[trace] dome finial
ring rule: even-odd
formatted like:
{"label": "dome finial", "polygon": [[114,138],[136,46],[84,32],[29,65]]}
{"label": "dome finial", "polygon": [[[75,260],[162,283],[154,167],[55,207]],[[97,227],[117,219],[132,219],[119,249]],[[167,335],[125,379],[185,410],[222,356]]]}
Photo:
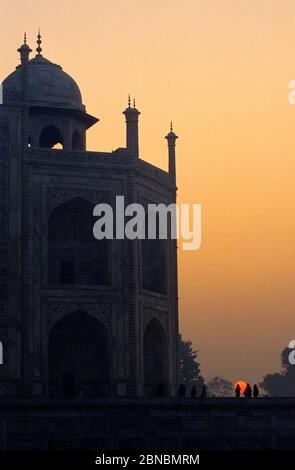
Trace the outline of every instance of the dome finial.
{"label": "dome finial", "polygon": [[27,39],[26,32],[24,32],[24,44],[27,44]]}
{"label": "dome finial", "polygon": [[173,122],[171,121],[170,127],[170,131],[173,132]]}
{"label": "dome finial", "polygon": [[131,107],[131,98],[129,93],[128,98],[128,107]]}
{"label": "dome finial", "polygon": [[38,55],[41,55],[42,50],[41,45],[42,43],[40,31],[40,29],[39,27],[37,38],[37,45],[38,47],[36,49]]}
{"label": "dome finial", "polygon": [[133,108],[136,108],[136,102],[134,97],[133,102]]}

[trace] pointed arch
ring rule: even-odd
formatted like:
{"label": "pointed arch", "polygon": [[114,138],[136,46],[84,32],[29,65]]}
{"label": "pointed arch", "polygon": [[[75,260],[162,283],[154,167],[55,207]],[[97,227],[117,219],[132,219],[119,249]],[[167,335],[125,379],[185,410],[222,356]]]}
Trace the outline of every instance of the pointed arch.
{"label": "pointed arch", "polygon": [[167,340],[165,332],[159,321],[154,317],[147,325],[145,329],[143,344],[144,368],[145,394],[149,396],[156,394],[160,386],[164,394],[167,390],[167,353]]}
{"label": "pointed arch", "polygon": [[40,134],[39,141],[39,147],[42,148],[63,148],[64,144],[64,139],[61,131],[57,126],[50,124],[43,128]]}
{"label": "pointed arch", "polygon": [[111,368],[110,347],[110,339],[108,331],[100,321],[82,310],[78,310],[67,315],[57,322],[50,331],[49,340],[49,394],[52,396],[69,398],[80,396],[88,397],[105,396],[109,395],[110,391],[110,372]]}

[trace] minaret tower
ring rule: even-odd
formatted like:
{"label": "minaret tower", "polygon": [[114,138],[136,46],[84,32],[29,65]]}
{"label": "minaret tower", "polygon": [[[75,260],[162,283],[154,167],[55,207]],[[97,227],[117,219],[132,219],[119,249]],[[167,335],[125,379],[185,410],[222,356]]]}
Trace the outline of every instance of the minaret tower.
{"label": "minaret tower", "polygon": [[169,168],[169,174],[172,182],[176,187],[176,151],[175,153],[176,140],[178,137],[173,131],[173,126],[171,121],[170,130],[170,131],[165,138],[167,139],[168,145]]}
{"label": "minaret tower", "polygon": [[123,113],[126,119],[126,147],[130,154],[137,158],[139,157],[139,148],[138,127],[138,119],[140,112],[136,108],[135,99],[133,103],[133,107],[131,107],[131,100],[129,94],[128,102],[128,106]]}

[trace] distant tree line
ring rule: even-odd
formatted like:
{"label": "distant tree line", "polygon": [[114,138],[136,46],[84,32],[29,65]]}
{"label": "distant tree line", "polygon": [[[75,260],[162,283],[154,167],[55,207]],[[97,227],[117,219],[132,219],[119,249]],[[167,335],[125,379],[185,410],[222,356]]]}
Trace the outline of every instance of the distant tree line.
{"label": "distant tree line", "polygon": [[281,354],[281,371],[279,372],[265,375],[263,381],[259,384],[265,391],[268,395],[273,396],[295,396],[295,365],[290,364],[289,359],[289,355],[293,350],[289,348],[285,348]]}
{"label": "distant tree line", "polygon": [[[179,342],[179,364],[180,384],[184,385],[186,392],[186,396],[190,396],[192,388],[195,387],[197,391],[197,395],[200,396],[204,391],[203,387],[205,383],[204,379],[201,373],[201,367],[198,358],[198,351],[193,348],[192,341],[188,340],[183,340],[180,335]],[[215,377],[206,383],[206,392],[208,396],[213,396],[228,397],[234,395],[234,387],[232,382],[222,377]]]}
{"label": "distant tree line", "polygon": [[[215,377],[205,383],[203,376],[202,376],[200,363],[198,359],[198,351],[194,349],[191,340],[183,340],[180,335],[179,344],[179,357],[180,383],[185,386],[186,396],[190,396],[190,391],[194,385],[199,395],[201,393],[204,383],[206,386],[207,396],[226,397],[234,396],[234,386],[232,382],[223,377]],[[293,350],[289,348],[285,348],[281,354],[281,371],[276,373],[266,374],[259,386],[267,395],[272,396],[290,397],[295,396],[295,365],[291,364],[289,360],[289,355]]]}

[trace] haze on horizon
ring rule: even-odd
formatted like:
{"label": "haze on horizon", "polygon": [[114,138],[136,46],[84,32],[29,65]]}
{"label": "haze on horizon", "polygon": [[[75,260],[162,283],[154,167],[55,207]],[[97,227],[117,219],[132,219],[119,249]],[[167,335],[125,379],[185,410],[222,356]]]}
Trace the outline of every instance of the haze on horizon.
{"label": "haze on horizon", "polygon": [[79,84],[88,111],[102,119],[88,134],[88,149],[112,150],[125,144],[125,127],[122,112],[126,106],[128,93],[135,97],[140,112],[140,154],[142,158],[165,169],[167,165],[166,135],[172,118],[177,136],[177,173],[179,203],[202,203],[202,246],[198,252],[179,252],[180,327],[183,338],[191,339],[198,350],[203,374],[207,378],[219,375],[234,380],[243,379],[252,383],[260,381],[265,373],[279,371],[281,350],[295,337],[294,292],[295,266],[295,220],[294,216],[295,184],[294,137],[295,107],[288,104],[289,82],[295,78],[295,60],[292,48],[295,37],[295,4],[290,0],[198,0],[160,0],[156,2],[128,0],[67,0],[42,3],[35,1],[3,0],[1,5],[2,25],[0,36],[2,53],[0,75],[2,81],[20,61],[16,50],[21,43],[26,29],[30,48],[35,48],[37,29],[41,27],[44,56],[62,66]]}

